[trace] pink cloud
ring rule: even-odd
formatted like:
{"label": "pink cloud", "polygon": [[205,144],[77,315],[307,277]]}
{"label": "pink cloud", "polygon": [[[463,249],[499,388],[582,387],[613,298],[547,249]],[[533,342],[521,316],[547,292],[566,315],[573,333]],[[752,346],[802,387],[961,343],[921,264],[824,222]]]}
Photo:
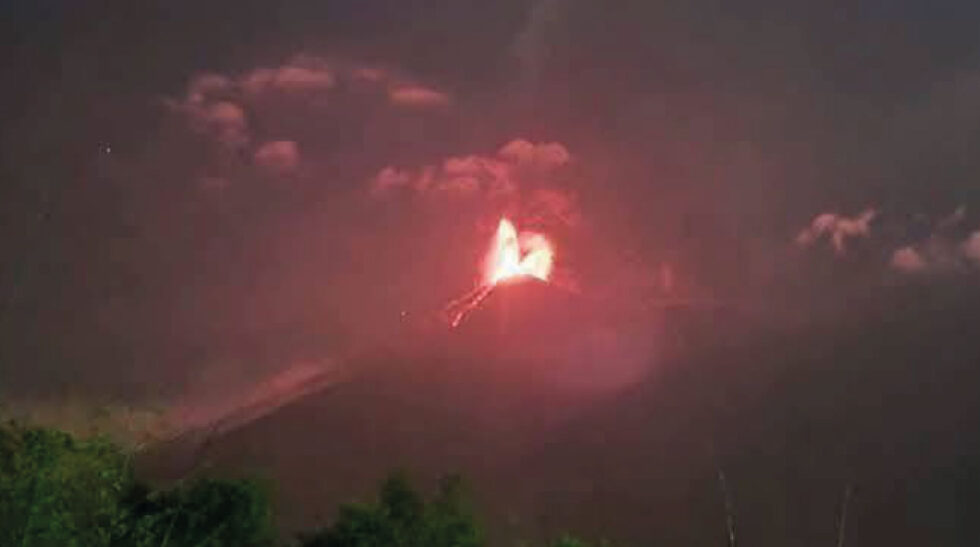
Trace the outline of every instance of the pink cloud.
{"label": "pink cloud", "polygon": [[571,156],[565,147],[558,143],[532,143],[520,138],[509,142],[500,148],[496,154],[486,155],[473,154],[447,157],[441,163],[414,170],[385,167],[369,181],[370,193],[376,197],[391,195],[394,190],[404,188],[418,194],[447,195],[484,199],[498,207],[512,208],[528,221],[544,224],[574,225],[579,222],[578,204],[575,196],[556,175],[557,170],[571,161]]}
{"label": "pink cloud", "polygon": [[870,224],[877,215],[876,209],[868,209],[854,217],[847,217],[833,213],[824,213],[815,217],[809,226],[799,233],[796,239],[797,244],[805,247],[813,244],[825,236],[829,237],[836,254],[841,255],[846,252],[845,241],[849,239],[860,237],[868,237],[870,233]]}
{"label": "pink cloud", "polygon": [[473,176],[459,176],[444,181],[439,185],[438,190],[455,195],[468,195],[475,194],[480,191],[481,185],[480,180]]}
{"label": "pink cloud", "polygon": [[249,141],[247,117],[241,106],[233,102],[233,83],[222,75],[206,74],[194,78],[189,82],[185,98],[180,101],[168,100],[164,103],[174,111],[186,117],[191,128],[200,133],[210,135],[222,144],[231,147],[242,147]]}
{"label": "pink cloud", "polygon": [[203,104],[210,99],[216,96],[225,95],[229,94],[233,90],[234,84],[230,79],[220,74],[206,73],[193,78],[188,84],[186,102],[189,104]]}
{"label": "pink cloud", "polygon": [[977,266],[980,267],[980,231],[976,231],[971,234],[967,240],[963,242],[961,247],[964,257]]}
{"label": "pink cloud", "polygon": [[501,158],[515,163],[528,164],[543,168],[555,168],[566,164],[570,161],[571,156],[565,147],[559,143],[547,143],[535,144],[523,139],[515,139],[501,147],[497,154]]}
{"label": "pink cloud", "polygon": [[388,93],[389,101],[393,104],[398,106],[413,107],[439,107],[446,106],[451,102],[449,96],[445,93],[429,88],[414,84],[408,85],[400,85],[389,88]]}
{"label": "pink cloud", "polygon": [[570,226],[577,225],[580,221],[580,217],[578,205],[574,195],[567,191],[560,191],[553,189],[538,189],[532,193],[526,207],[528,219],[532,222],[546,224],[558,223]]}
{"label": "pink cloud", "polygon": [[922,257],[920,253],[910,246],[906,246],[896,250],[892,255],[890,264],[893,268],[903,272],[910,273],[920,272],[924,270],[928,267],[926,260]]}
{"label": "pink cloud", "polygon": [[961,205],[950,214],[934,223],[934,231],[926,238],[912,245],[900,248],[893,253],[890,265],[895,269],[908,273],[928,270],[933,273],[962,271],[965,266],[972,263],[980,267],[980,231],[974,232],[964,240],[958,241],[952,230],[966,221],[966,207]]}
{"label": "pink cloud", "polygon": [[301,66],[286,65],[276,68],[259,68],[241,78],[241,88],[249,95],[258,95],[273,90],[283,92],[306,92],[331,90],[336,84],[336,79],[333,73],[326,67],[310,68]]}
{"label": "pink cloud", "polygon": [[231,147],[237,147],[242,146],[248,142],[247,123],[244,110],[234,103],[226,101],[220,101],[201,108],[192,110],[191,115],[201,126],[203,130],[214,135],[219,142]]}
{"label": "pink cloud", "polygon": [[381,170],[371,181],[371,193],[376,196],[385,196],[399,189],[408,187],[412,182],[413,176],[407,171],[388,166]]}
{"label": "pink cloud", "polygon": [[[167,99],[166,104],[187,118],[192,128],[199,132],[210,135],[226,146],[238,148],[247,145],[251,139],[249,122],[252,113],[264,119],[275,120],[277,106],[282,102],[258,100],[273,92],[285,99],[298,95],[317,94],[317,105],[328,104],[318,99],[329,93],[352,93],[369,92],[371,96],[397,107],[434,107],[448,105],[451,101],[447,94],[429,87],[402,79],[395,80],[391,73],[381,68],[348,66],[338,71],[319,57],[299,55],[279,66],[256,68],[234,77],[213,73],[204,73],[191,78],[186,87],[184,96],[178,99]],[[348,82],[368,82],[370,86],[338,86],[342,79]],[[251,115],[246,117],[246,105]]]}
{"label": "pink cloud", "polygon": [[293,141],[283,140],[264,143],[254,154],[254,160],[257,165],[271,172],[282,174],[294,171],[297,167],[299,162],[300,156],[297,144]]}

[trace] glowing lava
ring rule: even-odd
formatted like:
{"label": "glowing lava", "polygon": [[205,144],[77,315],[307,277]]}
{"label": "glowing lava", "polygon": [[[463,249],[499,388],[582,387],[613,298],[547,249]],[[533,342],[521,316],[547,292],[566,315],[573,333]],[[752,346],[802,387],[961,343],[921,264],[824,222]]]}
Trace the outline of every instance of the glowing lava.
{"label": "glowing lava", "polygon": [[553,265],[554,251],[549,241],[541,234],[530,232],[523,232],[519,237],[516,228],[508,219],[504,218],[499,223],[494,242],[487,256],[485,267],[484,282],[491,286],[508,279],[521,276],[531,276],[546,282],[549,278]]}
{"label": "glowing lava", "polygon": [[458,326],[468,313],[480,305],[498,284],[522,277],[531,277],[547,282],[551,274],[555,255],[553,246],[544,235],[533,232],[518,233],[514,225],[507,218],[502,218],[491,246],[485,258],[482,283],[471,291],[447,305],[446,310],[452,328]]}

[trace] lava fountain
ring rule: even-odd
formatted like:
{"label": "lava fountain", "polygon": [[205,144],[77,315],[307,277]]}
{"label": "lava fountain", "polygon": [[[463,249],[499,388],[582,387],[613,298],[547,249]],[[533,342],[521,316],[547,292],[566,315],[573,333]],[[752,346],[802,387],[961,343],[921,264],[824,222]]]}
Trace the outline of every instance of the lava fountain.
{"label": "lava fountain", "polygon": [[551,275],[555,256],[554,247],[545,235],[535,232],[519,232],[513,223],[505,218],[501,218],[495,236],[485,258],[481,284],[465,295],[449,303],[445,309],[452,328],[458,326],[468,313],[479,306],[482,301],[487,298],[494,288],[499,284],[525,277],[531,277],[547,283]]}
{"label": "lava fountain", "polygon": [[529,276],[544,281],[548,281],[553,266],[554,250],[547,238],[541,234],[532,232],[524,232],[519,235],[514,225],[504,217],[500,222],[493,243],[486,257],[484,279],[486,285],[495,285],[500,282],[520,276]]}

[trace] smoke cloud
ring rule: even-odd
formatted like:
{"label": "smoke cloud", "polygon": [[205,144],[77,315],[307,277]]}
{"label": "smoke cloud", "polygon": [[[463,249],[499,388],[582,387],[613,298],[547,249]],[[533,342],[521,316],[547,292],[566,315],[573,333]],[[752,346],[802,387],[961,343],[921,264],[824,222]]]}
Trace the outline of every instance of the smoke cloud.
{"label": "smoke cloud", "polygon": [[829,240],[836,254],[841,255],[846,253],[846,240],[857,238],[867,238],[870,234],[870,225],[877,215],[876,209],[868,209],[852,218],[833,213],[824,213],[815,217],[809,227],[800,232],[796,238],[797,244],[804,247],[811,246],[825,237]]}
{"label": "smoke cloud", "polygon": [[960,206],[950,214],[934,222],[930,232],[925,238],[895,250],[892,254],[890,265],[896,270],[906,273],[949,273],[960,272],[970,268],[975,252],[973,234],[963,236],[961,228],[967,219],[965,206]]}
{"label": "smoke cloud", "polygon": [[445,159],[438,165],[428,165],[414,169],[403,169],[391,166],[381,169],[368,183],[370,195],[382,199],[444,196],[482,200],[492,208],[515,211],[526,222],[541,225],[572,225],[578,222],[579,215],[575,194],[568,182],[565,170],[572,162],[572,156],[561,143],[535,143],[522,139],[514,139],[501,146],[495,154],[490,156],[478,155],[452,156]]}
{"label": "smoke cloud", "polygon": [[300,158],[299,150],[295,141],[273,141],[265,143],[258,148],[254,155],[254,159],[257,165],[275,174],[286,174],[295,170],[299,164]]}
{"label": "smoke cloud", "polygon": [[890,263],[892,267],[900,271],[908,273],[914,273],[924,271],[928,266],[926,260],[913,247],[907,246],[896,250],[893,254]]}
{"label": "smoke cloud", "polygon": [[389,99],[394,105],[409,107],[443,107],[450,104],[450,100],[447,94],[428,88],[416,85],[400,85],[391,87],[388,92]]}
{"label": "smoke cloud", "polygon": [[[280,172],[293,170],[299,154],[286,142],[296,143],[295,135],[281,134],[285,131],[309,132],[309,128],[290,120],[303,115],[317,117],[335,101],[339,110],[350,105],[353,97],[362,111],[355,123],[362,128],[369,123],[373,110],[384,104],[395,108],[426,109],[448,107],[453,101],[448,93],[420,83],[393,71],[347,63],[331,63],[322,58],[309,55],[298,55],[279,67],[259,67],[235,76],[212,73],[201,74],[189,80],[183,99],[167,99],[166,104],[174,111],[184,116],[191,128],[230,149],[256,148],[253,152],[257,165]],[[263,143],[255,134],[257,122],[264,133],[274,133],[277,139]]]}
{"label": "smoke cloud", "polygon": [[323,61],[312,57],[299,57],[292,62],[276,68],[259,68],[242,76],[239,81],[239,85],[246,95],[256,97],[270,92],[287,93],[318,93],[332,90],[337,84],[337,79],[330,67]]}
{"label": "smoke cloud", "polygon": [[962,251],[965,257],[972,262],[975,266],[980,267],[980,230],[972,233],[966,241],[962,243]]}

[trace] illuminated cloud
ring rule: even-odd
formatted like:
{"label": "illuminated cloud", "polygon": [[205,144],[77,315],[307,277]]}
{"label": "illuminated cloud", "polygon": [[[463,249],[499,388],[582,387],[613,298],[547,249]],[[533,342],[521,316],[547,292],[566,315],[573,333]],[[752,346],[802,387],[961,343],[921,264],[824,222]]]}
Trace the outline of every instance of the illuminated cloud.
{"label": "illuminated cloud", "polygon": [[442,195],[479,198],[500,205],[515,205],[525,221],[544,224],[575,225],[579,219],[577,202],[574,195],[560,179],[561,168],[572,162],[571,155],[561,143],[534,143],[520,138],[504,144],[494,155],[481,155],[473,154],[447,157],[438,165],[429,165],[417,170],[403,169],[391,166],[383,168],[368,182],[369,192],[375,197],[392,197],[397,194],[412,194],[424,196],[437,196]]}
{"label": "illuminated cloud", "polygon": [[239,147],[247,144],[249,138],[246,118],[244,110],[239,106],[231,102],[221,101],[202,109],[198,115],[206,130],[214,135],[218,141],[230,147]]}
{"label": "illuminated cloud", "polygon": [[976,231],[971,234],[967,240],[962,243],[961,248],[964,257],[974,265],[980,268],[980,231]]}
{"label": "illuminated cloud", "polygon": [[413,177],[408,171],[397,169],[393,167],[386,167],[379,172],[370,182],[370,192],[376,196],[383,196],[407,187],[412,183]]}
{"label": "illuminated cloud", "polygon": [[315,67],[297,66],[288,64],[277,68],[259,68],[242,77],[240,84],[245,93],[254,96],[273,91],[290,93],[328,91],[336,86],[336,78],[332,71],[325,66]]}
{"label": "illuminated cloud", "polygon": [[[192,131],[207,136],[221,146],[239,152],[232,156],[224,155],[212,167],[214,171],[227,171],[228,158],[252,156],[254,166],[267,172],[281,174],[296,171],[300,157],[296,134],[309,132],[303,121],[305,111],[321,115],[324,108],[353,103],[342,99],[354,95],[360,96],[353,104],[365,105],[364,117],[353,115],[339,117],[354,122],[372,120],[367,114],[382,106],[394,114],[396,108],[424,108],[449,105],[451,101],[447,94],[413,81],[410,77],[384,69],[347,63],[329,63],[315,56],[299,55],[278,66],[259,67],[233,75],[210,73],[199,74],[189,80],[182,96],[165,100],[165,104],[175,113],[183,117]],[[394,176],[390,173],[380,177],[371,192],[382,195],[411,182],[415,189],[425,188],[435,180],[431,172],[420,178],[418,174]],[[456,194],[466,193],[483,187],[489,175],[478,175],[475,180],[441,180],[441,190]],[[282,136],[281,140],[266,143],[254,130],[259,126],[267,132]],[[324,131],[337,131],[334,126]]]}
{"label": "illuminated cloud", "polygon": [[963,239],[955,231],[966,219],[966,207],[960,206],[950,214],[934,223],[934,229],[928,237],[916,243],[900,248],[893,253],[890,265],[896,270],[907,273],[927,271],[934,273],[963,271],[966,266],[973,265],[980,266],[980,231],[975,232]]}
{"label": "illuminated cloud", "polygon": [[388,96],[391,103],[398,106],[411,107],[438,107],[447,106],[451,102],[449,96],[445,93],[419,85],[411,84],[409,85],[395,85],[388,89]]}
{"label": "illuminated cloud", "polygon": [[549,224],[556,223],[572,226],[576,225],[580,222],[581,218],[577,203],[573,195],[567,192],[544,188],[533,191],[525,204],[525,215],[528,221],[540,224]]}
{"label": "illuminated cloud", "polygon": [[936,229],[941,231],[947,229],[952,228],[960,224],[966,220],[966,206],[960,205],[949,215],[938,222]]}
{"label": "illuminated cloud", "polygon": [[229,101],[207,101],[202,95],[194,94],[194,100],[182,103],[172,102],[167,103],[174,111],[178,111],[185,117],[190,128],[197,133],[207,135],[223,145],[232,148],[239,148],[245,146],[249,140],[248,124],[244,110],[238,105]]}
{"label": "illuminated cloud", "polygon": [[868,237],[870,233],[870,225],[877,215],[876,209],[868,209],[854,217],[847,217],[834,213],[824,213],[816,216],[808,227],[801,231],[796,238],[796,244],[805,247],[810,246],[825,237],[829,238],[836,254],[843,255],[846,251],[846,240],[861,237]]}
{"label": "illuminated cloud", "polygon": [[890,264],[893,268],[902,272],[909,273],[921,272],[928,267],[926,260],[912,246],[907,246],[896,250],[892,255]]}
{"label": "illuminated cloud", "polygon": [[192,79],[187,88],[186,102],[190,104],[203,104],[209,100],[222,95],[230,93],[234,87],[233,82],[228,78],[220,74],[206,73],[198,76]]}
{"label": "illuminated cloud", "polygon": [[498,152],[499,157],[517,164],[528,165],[538,168],[548,169],[563,166],[571,160],[571,156],[565,147],[559,143],[549,143],[535,144],[522,139],[516,139],[503,146]]}
{"label": "illuminated cloud", "polygon": [[297,167],[299,162],[300,156],[297,144],[293,141],[283,140],[281,141],[274,141],[265,143],[257,149],[254,155],[254,160],[257,165],[272,173],[283,174],[294,171]]}
{"label": "illuminated cloud", "polygon": [[188,84],[184,98],[180,100],[169,100],[164,103],[173,110],[185,116],[190,127],[196,132],[208,135],[224,145],[233,148],[244,146],[249,140],[247,119],[243,108],[234,101],[234,83],[229,79],[221,75],[208,73],[194,77]]}

